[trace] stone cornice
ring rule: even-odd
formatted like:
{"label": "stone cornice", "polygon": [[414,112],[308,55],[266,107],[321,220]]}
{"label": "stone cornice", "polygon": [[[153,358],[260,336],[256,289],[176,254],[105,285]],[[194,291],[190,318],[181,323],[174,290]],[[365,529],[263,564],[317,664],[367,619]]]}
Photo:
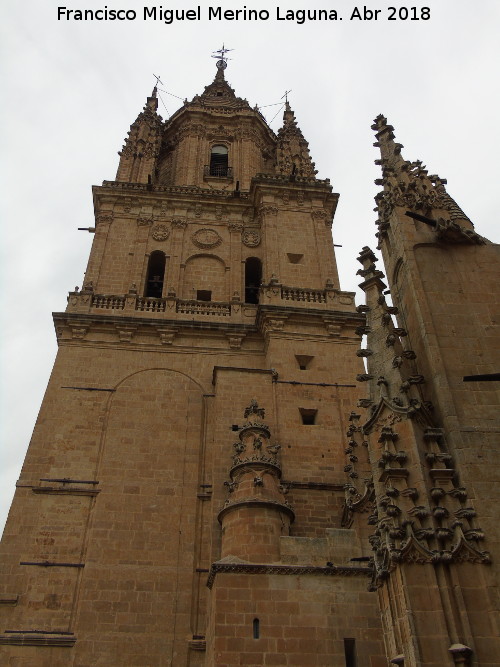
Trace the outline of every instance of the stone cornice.
{"label": "stone cornice", "polygon": [[327,317],[329,321],[336,321],[354,326],[358,326],[365,323],[365,315],[353,311],[349,312],[337,310],[333,310],[308,307],[307,308],[265,304],[258,307],[257,324],[260,327],[263,318],[267,316],[288,318],[295,315],[303,317],[304,315],[311,316],[315,316],[323,319]]}
{"label": "stone cornice", "polygon": [[212,588],[217,574],[241,574],[258,575],[319,576],[370,576],[373,570],[369,567],[333,566],[324,567],[306,566],[296,566],[276,564],[271,565],[246,563],[242,562],[232,563],[215,562],[211,566],[207,584],[210,589]]}
{"label": "stone cornice", "polygon": [[262,131],[262,135],[274,143],[277,141],[276,135],[273,131],[267,124],[263,115],[257,110],[252,108],[242,100],[238,106],[230,107],[212,107],[200,104],[189,102],[175,112],[165,124],[164,129],[164,136],[168,136],[180,128],[186,117],[199,117],[200,121],[206,124],[206,118],[207,114],[212,117],[223,116],[226,122],[231,120],[244,118],[253,121],[258,121],[254,124]]}
{"label": "stone cornice", "polygon": [[200,320],[201,321],[162,318],[160,319],[154,319],[143,317],[139,317],[116,315],[108,315],[86,314],[62,312],[52,312],[55,326],[59,324],[75,324],[79,326],[84,323],[89,326],[93,325],[111,327],[122,326],[145,327],[154,329],[158,328],[173,327],[176,329],[206,329],[225,332],[257,333],[257,328],[252,324],[240,324],[236,323]]}
{"label": "stone cornice", "polygon": [[180,198],[188,197],[191,200],[193,196],[211,199],[234,199],[236,204],[240,200],[247,200],[250,196],[248,191],[240,190],[236,198],[233,190],[218,190],[206,188],[202,188],[194,185],[186,185],[168,186],[105,180],[101,186],[93,186],[94,197],[101,194],[109,195],[125,193],[127,197],[133,192],[149,198],[167,195],[171,197],[176,196]]}
{"label": "stone cornice", "polygon": [[12,631],[12,635],[7,630],[4,634],[0,635],[0,645],[29,646],[64,647],[72,647],[76,642],[76,638],[73,633],[63,633],[40,631]]}
{"label": "stone cornice", "polygon": [[301,190],[322,191],[333,198],[338,199],[340,194],[332,192],[332,187],[329,179],[316,179],[301,177],[295,177],[292,181],[289,176],[277,174],[271,174],[259,173],[252,178],[251,187],[251,192],[263,186],[267,189],[273,189],[282,191],[284,187],[296,190]]}

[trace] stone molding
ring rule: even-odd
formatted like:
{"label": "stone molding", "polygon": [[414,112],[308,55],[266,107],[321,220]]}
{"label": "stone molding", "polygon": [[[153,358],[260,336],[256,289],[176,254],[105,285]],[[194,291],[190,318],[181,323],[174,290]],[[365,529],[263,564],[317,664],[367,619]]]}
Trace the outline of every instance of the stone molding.
{"label": "stone molding", "polygon": [[66,647],[70,647],[74,646],[77,640],[73,633],[51,633],[43,631],[13,631],[10,635],[8,630],[0,636],[0,645],[29,646]]}
{"label": "stone molding", "polygon": [[368,567],[332,566],[323,567],[307,566],[275,565],[244,563],[246,562],[228,563],[214,562],[211,567],[207,583],[208,588],[212,589],[217,574],[242,574],[300,576],[308,575],[317,576],[369,576],[372,572],[372,568]]}

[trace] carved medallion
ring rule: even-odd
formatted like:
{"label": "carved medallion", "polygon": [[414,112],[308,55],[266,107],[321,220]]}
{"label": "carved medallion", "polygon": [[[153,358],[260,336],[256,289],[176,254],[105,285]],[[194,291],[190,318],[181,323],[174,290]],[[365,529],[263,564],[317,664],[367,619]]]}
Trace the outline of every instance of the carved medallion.
{"label": "carved medallion", "polygon": [[205,249],[212,248],[219,246],[222,242],[222,238],[220,236],[215,230],[205,228],[199,230],[192,235],[192,241],[197,247]]}
{"label": "carved medallion", "polygon": [[260,244],[261,240],[260,233],[256,230],[245,230],[242,235],[242,241],[245,246],[250,247],[256,247]]}
{"label": "carved medallion", "polygon": [[157,241],[165,241],[168,237],[170,233],[170,229],[166,225],[162,224],[158,224],[153,227],[152,233],[152,237]]}

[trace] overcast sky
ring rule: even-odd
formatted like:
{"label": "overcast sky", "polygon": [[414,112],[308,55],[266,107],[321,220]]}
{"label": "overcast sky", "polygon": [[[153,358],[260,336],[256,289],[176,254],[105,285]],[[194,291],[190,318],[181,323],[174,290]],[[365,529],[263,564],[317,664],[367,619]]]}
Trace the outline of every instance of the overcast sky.
{"label": "overcast sky", "polygon": [[[67,9],[135,9],[135,21],[57,21],[57,8],[64,0],[3,0],[0,27],[2,55],[2,246],[1,253],[2,371],[2,440],[0,490],[0,528],[6,515],[56,353],[51,312],[65,309],[67,292],[81,283],[93,235],[76,228],[94,226],[91,186],[114,178],[124,138],[160,75],[165,92],[159,111],[165,119],[183,103],[174,96],[190,99],[212,81],[216,70],[211,54],[224,43],[232,50],[226,77],[238,95],[259,106],[276,132],[283,113],[274,118],[285,90],[293,91],[288,96],[322,179],[328,177],[341,196],[333,228],[342,288],[357,289],[357,254],[364,244],[375,248],[374,179],[379,177],[371,122],[381,112],[394,125],[405,159],[422,159],[431,172],[448,179],[448,191],[476,225],[477,232],[498,243],[499,123],[500,3],[496,0],[430,0],[409,6],[430,7],[430,20],[388,20],[390,3],[376,2],[368,7],[381,10],[376,21],[349,20],[357,3],[344,0],[284,0],[270,5],[247,0],[245,8],[269,10],[269,20],[208,21],[208,8],[244,9],[244,2],[200,2],[201,20],[168,23],[143,19],[143,7],[161,7],[139,2],[66,2]],[[343,21],[277,21],[277,14],[304,8],[337,10]],[[164,0],[163,8],[196,9],[198,5]]]}

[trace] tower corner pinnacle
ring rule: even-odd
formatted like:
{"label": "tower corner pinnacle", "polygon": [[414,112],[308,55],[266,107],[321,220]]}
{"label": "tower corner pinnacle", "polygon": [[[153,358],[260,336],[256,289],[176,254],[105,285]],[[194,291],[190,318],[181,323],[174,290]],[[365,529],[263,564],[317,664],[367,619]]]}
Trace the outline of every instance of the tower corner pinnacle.
{"label": "tower corner pinnacle", "polygon": [[298,177],[304,178],[310,180],[316,180],[317,171],[311,157],[309,150],[309,144],[305,139],[298,125],[293,111],[287,99],[286,102],[283,117],[283,124],[277,134],[278,143],[277,146],[277,161],[276,168],[278,173],[289,176],[292,180]]}

